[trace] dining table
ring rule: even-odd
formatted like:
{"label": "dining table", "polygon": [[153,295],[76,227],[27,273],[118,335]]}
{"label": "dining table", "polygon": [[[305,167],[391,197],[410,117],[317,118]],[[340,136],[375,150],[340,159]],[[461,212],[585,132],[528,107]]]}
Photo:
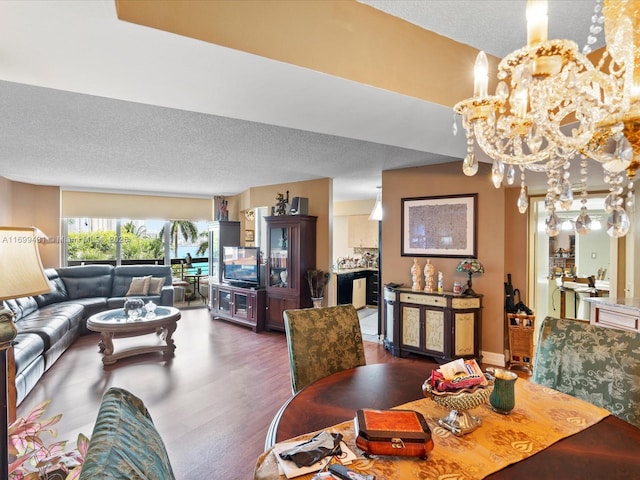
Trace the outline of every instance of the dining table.
{"label": "dining table", "polygon": [[[289,399],[276,414],[269,428],[265,444],[265,453],[258,462],[257,471],[273,445],[298,436],[329,428],[337,424],[353,420],[358,409],[364,408],[387,409],[425,398],[422,388],[423,383],[439,365],[430,361],[371,364],[342,371],[323,378],[305,387]],[[640,429],[618,418],[605,412],[586,428],[555,441],[538,452],[482,477],[494,480],[562,478],[567,479],[599,478],[616,479],[640,478]],[[543,392],[543,387],[531,383],[523,386]],[[531,382],[526,378],[520,378],[517,382]]]}

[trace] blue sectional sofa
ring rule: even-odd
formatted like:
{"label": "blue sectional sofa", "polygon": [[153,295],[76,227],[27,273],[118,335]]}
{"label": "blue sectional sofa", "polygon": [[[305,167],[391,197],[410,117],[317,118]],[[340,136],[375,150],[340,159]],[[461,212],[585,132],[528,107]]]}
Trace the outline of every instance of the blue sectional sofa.
{"label": "blue sectional sofa", "polygon": [[[105,310],[123,307],[125,300],[132,297],[141,298],[146,302],[150,300],[159,305],[173,306],[172,276],[170,267],[162,265],[134,265],[128,266],[88,265],[44,270],[53,288],[51,293],[5,301],[5,306],[13,311],[18,333],[13,346],[9,364],[9,381],[15,381],[14,405],[18,405],[32,389],[44,373],[81,334],[87,333],[86,321],[91,315]],[[155,290],[149,290],[149,285],[153,286]]]}

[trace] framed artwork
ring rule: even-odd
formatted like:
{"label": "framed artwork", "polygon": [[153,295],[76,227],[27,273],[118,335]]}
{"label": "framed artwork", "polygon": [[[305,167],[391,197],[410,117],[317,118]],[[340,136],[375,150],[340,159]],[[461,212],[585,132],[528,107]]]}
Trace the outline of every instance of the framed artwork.
{"label": "framed artwork", "polygon": [[255,240],[255,231],[253,230],[245,230],[245,241],[248,242],[254,242]]}
{"label": "framed artwork", "polygon": [[477,257],[477,194],[412,198],[401,198],[402,207],[401,230],[401,256],[451,257]]}

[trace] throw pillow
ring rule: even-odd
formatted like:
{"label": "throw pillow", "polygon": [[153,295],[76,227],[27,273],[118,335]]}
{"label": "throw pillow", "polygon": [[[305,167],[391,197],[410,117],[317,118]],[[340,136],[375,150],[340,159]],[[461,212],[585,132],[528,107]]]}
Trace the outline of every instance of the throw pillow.
{"label": "throw pillow", "polygon": [[151,275],[143,277],[133,277],[128,292],[127,290],[126,296],[136,296],[140,295],[145,296],[148,294],[149,287],[149,283]]}
{"label": "throw pillow", "polygon": [[161,277],[151,277],[149,281],[148,295],[160,295],[165,282],[165,278]]}

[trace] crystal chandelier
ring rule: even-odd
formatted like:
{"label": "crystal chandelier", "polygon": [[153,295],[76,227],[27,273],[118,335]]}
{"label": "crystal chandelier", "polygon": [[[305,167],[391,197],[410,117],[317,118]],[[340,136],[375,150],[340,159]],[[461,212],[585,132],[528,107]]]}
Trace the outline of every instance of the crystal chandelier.
{"label": "crystal chandelier", "polygon": [[[626,208],[633,207],[633,179],[640,162],[640,12],[640,0],[604,0],[604,6],[597,0],[587,45],[581,54],[575,42],[563,39],[547,40],[547,0],[527,0],[527,46],[508,54],[498,65],[498,84],[494,95],[488,95],[488,61],[484,52],[479,52],[474,69],[474,96],[454,105],[454,112],[461,115],[467,138],[467,154],[463,162],[463,170],[466,175],[474,175],[479,167],[473,152],[475,142],[493,160],[491,180],[498,189],[504,181],[510,185],[514,184],[518,168],[521,187],[517,203],[520,212],[524,213],[529,207],[525,174],[526,170],[546,173],[548,186],[545,201],[547,214],[545,230],[549,236],[557,236],[561,230],[561,223],[556,213],[557,205],[566,210],[573,204],[574,194],[569,171],[573,159],[579,159],[581,210],[574,222],[576,233],[585,234],[592,229],[587,207],[588,158],[602,165],[609,192],[605,204],[608,213],[607,232],[614,237],[623,237],[631,225],[624,206],[624,173],[628,178]],[[586,55],[604,26],[607,48],[595,67]]]}

